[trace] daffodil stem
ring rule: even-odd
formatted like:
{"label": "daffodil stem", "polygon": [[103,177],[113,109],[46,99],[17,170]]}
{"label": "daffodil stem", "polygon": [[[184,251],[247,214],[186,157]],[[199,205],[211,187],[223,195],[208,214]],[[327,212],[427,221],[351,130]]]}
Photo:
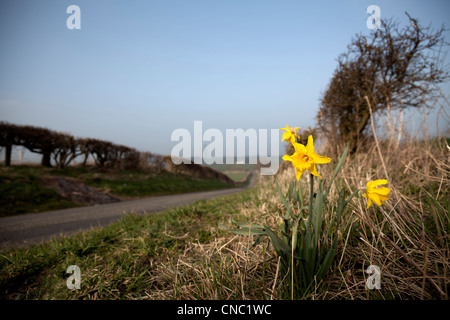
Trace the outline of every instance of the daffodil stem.
{"label": "daffodil stem", "polygon": [[310,217],[312,217],[313,213],[313,208],[314,190],[314,175],[310,174],[310,199],[309,203],[310,211]]}

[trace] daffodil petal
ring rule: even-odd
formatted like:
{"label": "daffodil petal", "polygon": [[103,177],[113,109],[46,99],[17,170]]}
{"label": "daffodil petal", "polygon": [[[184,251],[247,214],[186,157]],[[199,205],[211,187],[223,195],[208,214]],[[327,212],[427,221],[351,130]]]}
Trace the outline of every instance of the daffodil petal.
{"label": "daffodil petal", "polygon": [[376,204],[379,206],[383,205],[382,204],[382,202],[378,194],[374,193],[370,193],[372,194],[369,194],[369,198]]}
{"label": "daffodil petal", "polygon": [[292,162],[293,161],[292,156],[288,155],[285,155],[281,158],[285,161],[291,161]]}
{"label": "daffodil petal", "polygon": [[386,195],[382,195],[378,194],[378,198],[379,197],[382,204],[384,203],[384,201],[388,200],[388,196]]}
{"label": "daffodil petal", "polygon": [[314,163],[311,168],[309,168],[310,173],[318,177],[322,178],[322,176],[320,176],[316,170]]}
{"label": "daffodil petal", "polygon": [[369,181],[367,184],[367,188],[374,188],[380,185],[382,185],[387,184],[387,180],[385,179],[379,179],[381,180]]}
{"label": "daffodil petal", "polygon": [[297,169],[304,171],[310,168],[309,164],[303,162],[300,157],[294,154],[292,157],[292,162],[295,168],[299,168]]}
{"label": "daffodil petal", "polygon": [[296,176],[297,180],[300,180],[301,177],[304,171],[305,170],[301,170],[297,169],[296,172]]}
{"label": "daffodil petal", "polygon": [[282,141],[290,141],[290,139],[292,135],[290,132],[285,132],[282,137]]}
{"label": "daffodil petal", "polygon": [[383,196],[387,196],[390,192],[390,190],[386,187],[382,187],[380,188],[376,188],[371,191],[375,193],[376,193]]}
{"label": "daffodil petal", "polygon": [[312,156],[313,160],[314,163],[318,164],[322,164],[331,162],[331,159],[327,157],[321,156],[317,154],[314,153]]}
{"label": "daffodil petal", "polygon": [[306,148],[303,144],[297,143],[293,143],[294,149],[295,147],[295,152],[301,154],[306,154]]}

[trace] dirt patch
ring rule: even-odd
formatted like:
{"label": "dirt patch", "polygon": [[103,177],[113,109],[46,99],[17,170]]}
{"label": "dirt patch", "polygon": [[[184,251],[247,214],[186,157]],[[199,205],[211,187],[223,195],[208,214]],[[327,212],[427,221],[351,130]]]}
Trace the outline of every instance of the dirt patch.
{"label": "dirt patch", "polygon": [[88,186],[81,182],[75,179],[63,177],[43,177],[43,183],[48,187],[52,188],[60,195],[64,198],[72,201],[79,204],[88,205],[103,204],[117,202],[121,201],[118,198],[114,197],[107,193],[92,187]]}

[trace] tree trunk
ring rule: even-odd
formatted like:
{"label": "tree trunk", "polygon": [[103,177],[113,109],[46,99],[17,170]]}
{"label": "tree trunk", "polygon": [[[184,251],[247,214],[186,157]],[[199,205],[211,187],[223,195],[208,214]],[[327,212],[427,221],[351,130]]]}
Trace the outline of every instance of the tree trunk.
{"label": "tree trunk", "polygon": [[5,166],[8,167],[11,165],[11,158],[12,146],[13,145],[9,144],[6,146],[5,157]]}
{"label": "tree trunk", "polygon": [[359,143],[363,137],[363,132],[367,125],[370,118],[370,114],[368,109],[362,111],[358,118],[355,122],[341,120],[340,125],[340,131],[342,135],[349,144],[349,154],[353,154],[357,152],[359,145]]}
{"label": "tree trunk", "polygon": [[44,152],[42,158],[41,165],[45,167],[52,167],[51,162],[51,153],[49,152]]}

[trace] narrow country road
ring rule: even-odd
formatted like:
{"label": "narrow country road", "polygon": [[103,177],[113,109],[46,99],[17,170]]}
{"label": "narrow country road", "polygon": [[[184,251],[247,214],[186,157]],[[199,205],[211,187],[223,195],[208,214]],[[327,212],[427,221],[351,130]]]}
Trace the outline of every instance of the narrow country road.
{"label": "narrow country road", "polygon": [[105,226],[120,219],[123,215],[132,211],[139,214],[148,214],[163,211],[169,208],[186,205],[198,200],[204,199],[205,200],[242,191],[254,185],[256,178],[256,174],[252,172],[250,181],[246,187],[199,192],[160,196],[148,198],[94,206],[68,209],[0,218],[0,248],[3,249],[13,247],[26,247],[38,243],[47,241],[54,237],[61,236],[66,236],[92,228]]}

